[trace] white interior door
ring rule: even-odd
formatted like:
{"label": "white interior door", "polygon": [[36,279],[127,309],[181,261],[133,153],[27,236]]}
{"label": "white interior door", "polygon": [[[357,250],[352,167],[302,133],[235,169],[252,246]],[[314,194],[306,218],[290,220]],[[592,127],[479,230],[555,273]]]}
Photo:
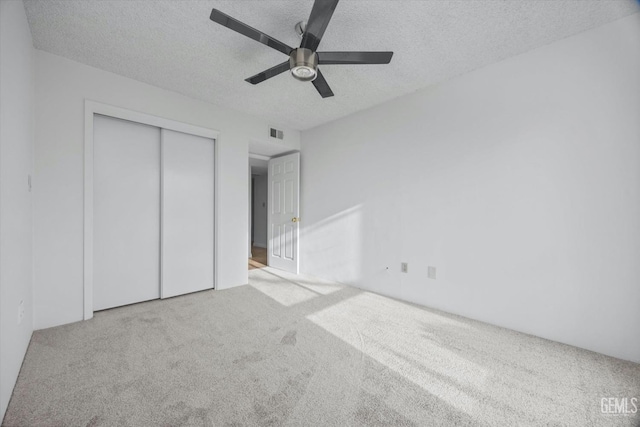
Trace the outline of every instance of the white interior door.
{"label": "white interior door", "polygon": [[268,178],[269,184],[268,245],[268,265],[297,274],[299,269],[299,249],[298,245],[299,225],[299,191],[300,169],[300,153],[296,153],[269,160]]}
{"label": "white interior door", "polygon": [[160,129],[152,126],[96,115],[94,121],[94,244],[93,275],[94,311],[159,298],[160,248]]}
{"label": "white interior door", "polygon": [[162,298],[213,288],[214,284],[214,140],[169,130],[162,129],[162,228],[161,239],[162,267],[161,292]]}

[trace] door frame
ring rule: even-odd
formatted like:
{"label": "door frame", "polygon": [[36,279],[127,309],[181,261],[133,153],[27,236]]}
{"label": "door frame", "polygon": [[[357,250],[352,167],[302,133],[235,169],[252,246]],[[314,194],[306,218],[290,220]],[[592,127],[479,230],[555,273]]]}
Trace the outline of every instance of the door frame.
{"label": "door frame", "polygon": [[84,106],[84,183],[83,218],[84,222],[83,237],[83,319],[87,320],[93,318],[93,224],[94,198],[93,189],[94,167],[93,161],[94,153],[94,115],[97,114],[153,126],[212,139],[214,140],[214,289],[217,289],[218,277],[218,260],[219,252],[218,248],[219,210],[218,196],[219,192],[218,166],[219,162],[218,149],[219,131],[174,120],[135,111],[91,100],[85,99]]}

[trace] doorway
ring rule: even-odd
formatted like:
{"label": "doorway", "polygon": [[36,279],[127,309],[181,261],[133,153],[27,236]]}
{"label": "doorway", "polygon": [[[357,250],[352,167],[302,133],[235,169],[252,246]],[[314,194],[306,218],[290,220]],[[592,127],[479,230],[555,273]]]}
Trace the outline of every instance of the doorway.
{"label": "doorway", "polygon": [[249,270],[263,268],[268,265],[267,256],[267,252],[268,242],[267,238],[268,202],[268,158],[251,156],[249,160],[249,165],[251,174],[250,181],[250,256],[248,264]]}
{"label": "doorway", "polygon": [[280,147],[280,151],[273,149],[266,155],[249,152],[248,177],[248,246],[249,270],[268,266],[296,274],[299,274],[299,244],[300,222],[299,206],[300,194],[300,152],[288,150],[284,152]]}

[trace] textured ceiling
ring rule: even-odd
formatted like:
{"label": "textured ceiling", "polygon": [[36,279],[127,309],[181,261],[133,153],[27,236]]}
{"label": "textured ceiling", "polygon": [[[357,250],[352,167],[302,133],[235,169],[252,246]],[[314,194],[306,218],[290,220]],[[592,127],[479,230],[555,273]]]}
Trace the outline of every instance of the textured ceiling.
{"label": "textured ceiling", "polygon": [[303,130],[378,104],[393,98],[614,20],[638,11],[638,4],[633,1],[508,1],[378,1],[344,0],[339,3],[318,50],[391,50],[395,52],[391,65],[328,65],[321,68],[336,97],[321,99],[312,84],[296,81],[287,72],[253,87],[243,79],[287,60],[283,54],[210,21],[208,16],[214,7],[294,47],[301,43],[294,30],[295,23],[308,17],[314,1],[160,1],[156,0],[80,1],[24,0],[35,47],[70,59],[209,102],[266,118],[273,124]]}

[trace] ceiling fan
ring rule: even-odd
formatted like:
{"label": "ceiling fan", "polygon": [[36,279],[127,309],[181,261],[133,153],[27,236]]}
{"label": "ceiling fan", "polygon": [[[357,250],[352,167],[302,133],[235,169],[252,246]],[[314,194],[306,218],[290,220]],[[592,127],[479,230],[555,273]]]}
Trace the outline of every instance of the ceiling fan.
{"label": "ceiling fan", "polygon": [[210,19],[228,28],[268,46],[289,56],[289,60],[246,79],[247,82],[255,85],[290,69],[293,77],[301,81],[311,81],[317,90],[323,98],[330,97],[334,95],[317,65],[362,64],[388,64],[391,60],[393,52],[317,52],[318,47],[339,0],[315,0],[310,16],[306,24],[298,23],[295,28],[301,33],[302,40],[299,48],[293,48],[233,18],[214,8],[211,13]]}

